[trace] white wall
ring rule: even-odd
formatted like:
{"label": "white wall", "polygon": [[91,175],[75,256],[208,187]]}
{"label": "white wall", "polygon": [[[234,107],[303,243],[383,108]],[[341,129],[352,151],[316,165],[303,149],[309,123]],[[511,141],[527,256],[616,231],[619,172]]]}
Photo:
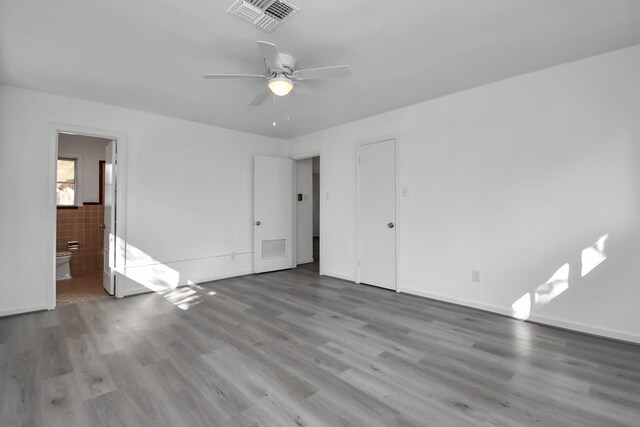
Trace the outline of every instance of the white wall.
{"label": "white wall", "polygon": [[76,154],[80,154],[82,161],[82,173],[78,175],[82,177],[79,187],[82,194],[81,203],[94,202],[99,202],[99,174],[100,176],[99,163],[101,160],[105,160],[106,146],[110,141],[106,139],[86,136],[82,135],[60,134],[58,145],[58,153],[59,157],[72,157]]}
{"label": "white wall", "polygon": [[312,175],[312,158],[296,161],[296,194],[302,194],[303,201],[295,200],[297,213],[296,228],[296,242],[297,264],[301,264],[313,262],[313,198]]}
{"label": "white wall", "polygon": [[55,123],[121,132],[127,134],[127,202],[126,209],[128,266],[127,270],[129,293],[137,291],[135,280],[150,286],[169,286],[252,272],[252,167],[254,154],[283,155],[284,147],[281,141],[112,106],[0,85],[0,255],[0,315],[45,308],[46,286],[50,279],[46,267],[53,259],[48,250],[49,186],[51,125]]}
{"label": "white wall", "polygon": [[[321,235],[324,274],[354,280],[355,272],[356,143],[395,135],[399,140],[400,185],[407,189],[407,198],[402,198],[398,218],[401,291],[512,315],[514,301],[530,301],[536,291],[567,263],[571,266],[567,289],[548,303],[534,305],[530,319],[559,326],[640,342],[640,287],[634,273],[640,253],[640,45],[488,85],[319,132],[289,141],[291,155],[321,149],[323,213]],[[607,233],[605,261],[581,278],[581,252]],[[471,269],[481,271],[481,283],[471,282]],[[552,286],[561,291],[563,284],[559,279]]]}

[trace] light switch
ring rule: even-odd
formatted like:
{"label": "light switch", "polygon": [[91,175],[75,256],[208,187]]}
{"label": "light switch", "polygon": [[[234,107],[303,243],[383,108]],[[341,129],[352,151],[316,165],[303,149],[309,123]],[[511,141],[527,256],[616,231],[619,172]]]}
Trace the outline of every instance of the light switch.
{"label": "light switch", "polygon": [[476,282],[480,282],[480,271],[478,270],[472,270],[472,281]]}

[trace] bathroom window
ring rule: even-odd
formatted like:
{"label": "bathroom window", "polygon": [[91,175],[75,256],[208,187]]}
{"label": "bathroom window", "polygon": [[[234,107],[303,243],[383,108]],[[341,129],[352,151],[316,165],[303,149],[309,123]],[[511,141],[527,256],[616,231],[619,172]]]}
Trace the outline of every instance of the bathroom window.
{"label": "bathroom window", "polygon": [[58,158],[57,163],[56,205],[60,206],[76,206],[77,173],[77,159],[62,158]]}

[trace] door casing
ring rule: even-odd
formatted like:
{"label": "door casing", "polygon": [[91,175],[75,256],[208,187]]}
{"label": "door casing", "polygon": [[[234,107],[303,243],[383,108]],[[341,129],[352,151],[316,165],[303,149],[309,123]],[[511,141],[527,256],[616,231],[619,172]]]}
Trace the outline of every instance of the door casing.
{"label": "door casing", "polygon": [[[115,268],[116,282],[120,276],[124,277],[126,264],[126,197],[127,135],[123,133],[114,131],[60,123],[52,123],[50,126],[49,159],[48,219],[48,229],[46,245],[49,260],[47,264],[45,304],[48,310],[55,309],[56,305],[56,218],[57,214],[55,189],[57,170],[58,142],[58,134],[63,133],[82,135],[114,140],[117,146],[118,180],[118,190],[115,202],[118,207],[116,217],[117,224],[116,243],[116,270]],[[116,297],[122,297],[118,290],[116,285]]]}

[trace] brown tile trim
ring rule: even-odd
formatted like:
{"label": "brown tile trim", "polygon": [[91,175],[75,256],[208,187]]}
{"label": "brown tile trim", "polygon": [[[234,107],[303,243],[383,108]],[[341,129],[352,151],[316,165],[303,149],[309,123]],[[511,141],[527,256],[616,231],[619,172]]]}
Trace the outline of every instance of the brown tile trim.
{"label": "brown tile trim", "polygon": [[79,209],[79,207],[77,206],[57,206],[57,209]]}

